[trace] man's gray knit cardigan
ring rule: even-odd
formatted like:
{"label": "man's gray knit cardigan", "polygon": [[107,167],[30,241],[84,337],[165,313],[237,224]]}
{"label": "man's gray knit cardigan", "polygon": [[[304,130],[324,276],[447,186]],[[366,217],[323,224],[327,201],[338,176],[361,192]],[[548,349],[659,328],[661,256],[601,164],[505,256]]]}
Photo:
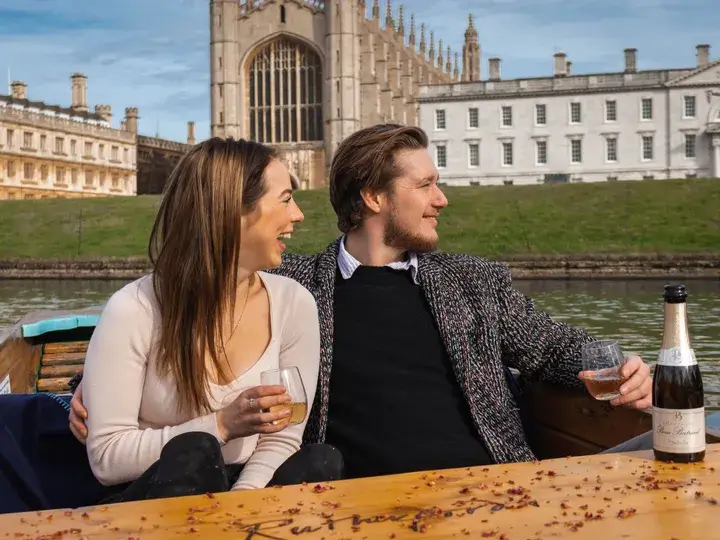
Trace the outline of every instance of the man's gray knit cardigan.
{"label": "man's gray knit cardigan", "polygon": [[[581,345],[594,339],[584,331],[552,320],[547,314],[535,310],[531,301],[512,287],[510,273],[506,266],[474,256],[435,252],[418,255],[418,278],[468,404],[472,418],[492,457],[498,463],[536,460],[526,441],[517,405],[507,384],[503,366],[514,368],[530,380],[543,380],[574,388],[583,386],[577,375],[581,370],[580,353]],[[321,338],[320,366],[317,393],[304,436],[304,443],[324,442],[327,425],[330,379],[332,371],[334,294],[339,238],[318,254],[311,256],[286,254],[280,267],[271,271],[298,281],[314,295],[318,307]]]}

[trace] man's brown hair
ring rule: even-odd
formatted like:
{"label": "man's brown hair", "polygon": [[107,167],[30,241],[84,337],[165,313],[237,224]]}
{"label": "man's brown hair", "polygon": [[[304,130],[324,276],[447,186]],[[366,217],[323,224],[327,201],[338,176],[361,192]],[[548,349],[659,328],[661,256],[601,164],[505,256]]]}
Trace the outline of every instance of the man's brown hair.
{"label": "man's brown hair", "polygon": [[329,178],[330,200],[338,219],[338,227],[344,234],[360,226],[365,210],[365,205],[361,194],[362,190],[385,191],[391,187],[392,181],[401,174],[395,159],[398,151],[424,149],[428,147],[428,138],[424,130],[418,127],[395,124],[380,124],[356,131],[341,142],[336,151],[332,161]]}

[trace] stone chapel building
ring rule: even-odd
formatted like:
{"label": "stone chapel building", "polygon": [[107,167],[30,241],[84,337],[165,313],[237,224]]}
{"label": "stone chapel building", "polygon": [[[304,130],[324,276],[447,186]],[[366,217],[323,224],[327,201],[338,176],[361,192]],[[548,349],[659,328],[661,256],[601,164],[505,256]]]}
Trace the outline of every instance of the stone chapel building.
{"label": "stone chapel building", "polygon": [[356,130],[377,123],[390,121],[415,125],[419,123],[418,91],[421,84],[480,81],[481,52],[476,29],[470,15],[461,59],[422,23],[417,33],[414,14],[406,21],[402,6],[395,12],[388,0],[382,20],[379,0],[374,0],[369,19],[365,0],[210,0],[211,50],[211,135],[247,138],[270,144],[280,149],[288,166],[300,179],[303,188],[323,187],[333,151],[343,139]]}

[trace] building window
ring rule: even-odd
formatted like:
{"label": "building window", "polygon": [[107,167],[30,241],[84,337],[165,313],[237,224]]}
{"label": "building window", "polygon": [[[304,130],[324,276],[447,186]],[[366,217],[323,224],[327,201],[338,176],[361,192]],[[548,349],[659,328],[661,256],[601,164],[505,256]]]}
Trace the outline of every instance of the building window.
{"label": "building window", "polygon": [[613,137],[606,138],[606,162],[614,163],[618,161],[618,151],[617,138]]}
{"label": "building window", "polygon": [[697,134],[685,134],[685,141],[684,146],[685,158],[690,158],[688,159],[696,158],[696,152]]}
{"label": "building window", "polygon": [[536,143],[536,165],[547,165],[547,141],[543,140],[537,140]]}
{"label": "building window", "polygon": [[24,166],[24,179],[28,180],[32,180],[34,177],[34,165],[31,163],[25,163]]}
{"label": "building window", "polygon": [[477,143],[468,143],[468,165],[472,168],[479,167],[480,163],[479,144]]}
{"label": "building window", "polygon": [[535,109],[535,123],[539,126],[543,126],[547,124],[547,108],[545,104],[536,104]]}
{"label": "building window", "polygon": [[513,142],[502,142],[502,166],[513,166]]}
{"label": "building window", "polygon": [[436,109],[435,112],[435,130],[442,130],[446,129],[446,111],[443,109]]}
{"label": "building window", "polygon": [[71,182],[73,186],[76,186],[78,183],[79,174],[77,169],[73,169],[71,173]]}
{"label": "building window", "polygon": [[71,140],[70,145],[70,147],[71,155],[74,156],[77,154],[77,141],[75,140]]}
{"label": "building window", "polygon": [[641,101],[641,118],[646,121],[653,119],[653,102],[652,98],[643,98]]}
{"label": "building window", "polygon": [[118,161],[119,147],[116,146],[112,146],[111,149],[111,159],[114,161]]}
{"label": "building window", "polygon": [[87,157],[92,157],[92,153],[93,143],[91,142],[85,142],[84,149],[84,156]]}
{"label": "building window", "polygon": [[468,127],[474,129],[479,127],[479,108],[469,108],[468,113]]}
{"label": "building window", "polygon": [[578,139],[571,139],[571,163],[578,164],[582,162],[582,140]]}
{"label": "building window", "polygon": [[281,5],[280,8],[280,22],[283,24],[287,23],[286,22],[286,10],[284,5]]}
{"label": "building window", "polygon": [[129,155],[129,151],[126,147],[123,151],[123,160],[125,163],[129,163],[130,161]]}
{"label": "building window", "polygon": [[512,106],[502,106],[501,112],[502,118],[502,127],[512,127],[513,123]]}
{"label": "building window", "polygon": [[7,175],[10,179],[15,177],[15,170],[16,170],[14,161],[8,161],[7,164]]}
{"label": "building window", "polygon": [[48,166],[46,165],[42,165],[40,168],[40,172],[41,178],[43,181],[47,181],[48,177]]}
{"label": "building window", "polygon": [[7,133],[7,144],[10,149],[14,146],[14,130],[8,128]]}
{"label": "building window", "polygon": [[47,149],[47,136],[43,134],[43,135],[40,136],[40,150],[42,151],[46,151]]}
{"label": "building window", "polygon": [[579,124],[582,120],[581,107],[581,103],[577,102],[571,102],[570,105],[570,123],[575,124]]}
{"label": "building window", "polygon": [[683,118],[690,119],[696,117],[696,96],[683,96]]}
{"label": "building window", "polygon": [[65,182],[64,168],[57,168],[56,171],[56,176],[55,174],[56,180],[54,181],[58,184],[64,184]]}
{"label": "building window", "polygon": [[[324,83],[321,60],[315,51],[306,45],[286,37],[281,37],[269,43],[256,52],[249,63],[248,80],[248,101],[249,105],[248,118],[250,139],[265,143],[320,141],[324,140],[323,111],[323,87]],[[274,85],[271,85],[271,73],[274,78]],[[224,116],[221,116],[220,123],[224,124]]]}
{"label": "building window", "polygon": [[119,187],[119,176],[115,174],[113,176],[112,174],[111,185],[112,189],[118,189]]}
{"label": "building window", "polygon": [[98,149],[99,152],[98,153],[100,159],[104,159],[105,157],[105,145],[103,144],[99,144]]}
{"label": "building window", "polygon": [[89,171],[86,171],[84,175],[85,179],[84,183],[86,187],[90,187],[93,186],[94,180],[94,176],[93,172]]}
{"label": "building window", "polygon": [[24,132],[23,135],[23,148],[32,149],[33,147],[33,134],[30,132]]}
{"label": "building window", "polygon": [[436,166],[439,168],[447,168],[447,149],[445,145],[437,145],[435,155],[436,153]]}
{"label": "building window", "polygon": [[651,136],[642,136],[642,159],[645,161],[649,161],[654,159],[654,137],[650,135]]}
{"label": "building window", "polygon": [[55,140],[55,152],[59,154],[65,153],[64,152],[64,138],[60,137],[56,137]]}
{"label": "building window", "polygon": [[605,100],[605,118],[606,122],[617,122],[617,100]]}

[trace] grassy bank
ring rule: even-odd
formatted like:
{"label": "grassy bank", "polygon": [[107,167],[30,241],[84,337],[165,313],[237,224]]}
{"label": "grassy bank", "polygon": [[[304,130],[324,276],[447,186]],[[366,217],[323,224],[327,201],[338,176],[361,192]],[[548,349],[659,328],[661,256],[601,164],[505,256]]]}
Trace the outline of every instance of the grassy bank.
{"label": "grassy bank", "polygon": [[[533,254],[678,252],[720,252],[720,180],[708,179],[561,185],[445,188],[451,204],[440,219],[441,249],[493,256]],[[132,198],[81,199],[52,199],[29,201],[0,201],[0,258],[83,258],[145,256],[148,237],[159,199],[151,195]],[[307,218],[289,244],[291,251],[309,253],[322,249],[339,234],[326,190],[297,193],[297,199]]]}

